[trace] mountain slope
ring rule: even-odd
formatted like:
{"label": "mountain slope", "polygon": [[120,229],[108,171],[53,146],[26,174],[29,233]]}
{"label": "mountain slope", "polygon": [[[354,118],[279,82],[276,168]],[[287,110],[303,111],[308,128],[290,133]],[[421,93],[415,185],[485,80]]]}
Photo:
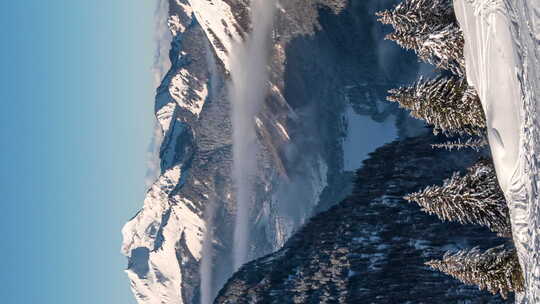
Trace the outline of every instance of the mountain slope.
{"label": "mountain slope", "polygon": [[478,156],[472,153],[432,150],[433,137],[428,135],[394,142],[376,150],[357,172],[353,194],[339,204],[313,218],[302,228],[277,252],[246,264],[231,278],[220,292],[215,303],[503,303],[502,299],[478,290],[474,287],[461,285],[458,281],[428,269],[423,262],[441,256],[445,250],[458,249],[476,246],[487,247],[503,242],[492,233],[479,227],[440,222],[436,217],[425,214],[416,206],[405,202],[401,196],[426,186],[441,182],[441,178],[450,176],[453,170],[463,169]]}

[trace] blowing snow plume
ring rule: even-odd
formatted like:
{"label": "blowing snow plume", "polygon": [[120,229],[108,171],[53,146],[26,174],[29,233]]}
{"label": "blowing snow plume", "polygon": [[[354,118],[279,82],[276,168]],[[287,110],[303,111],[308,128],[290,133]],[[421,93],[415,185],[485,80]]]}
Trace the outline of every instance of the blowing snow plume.
{"label": "blowing snow plume", "polygon": [[[214,238],[213,228],[216,209],[216,198],[212,196],[206,205],[205,214],[206,231],[205,234],[202,247],[202,259],[200,265],[200,276],[201,280],[200,287],[200,304],[211,304],[218,291],[215,288],[219,286],[213,286],[213,275],[212,271],[214,259],[214,254],[212,242]],[[218,97],[218,92],[217,87],[221,86],[220,78],[219,78],[216,64],[210,44],[207,42],[205,45],[206,60],[209,66],[210,82],[210,100],[213,100]]]}
{"label": "blowing snow plume", "polygon": [[275,8],[275,0],[252,0],[251,5],[252,33],[244,43],[233,46],[231,61],[231,73],[232,81],[229,89],[232,106],[233,150],[233,178],[236,187],[237,209],[235,222],[233,255],[234,259],[234,268],[238,269],[247,259],[249,234],[248,230],[249,218],[249,210],[252,205],[252,199],[253,177],[256,173],[257,139],[255,129],[255,117],[265,97],[267,90],[267,63],[269,55],[271,33]]}

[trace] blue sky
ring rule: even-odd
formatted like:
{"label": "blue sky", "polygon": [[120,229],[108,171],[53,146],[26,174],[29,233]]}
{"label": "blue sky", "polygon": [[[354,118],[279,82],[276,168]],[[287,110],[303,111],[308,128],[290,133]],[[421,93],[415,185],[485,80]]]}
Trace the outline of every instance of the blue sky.
{"label": "blue sky", "polygon": [[0,272],[0,291],[3,303],[41,303],[68,304],[133,303],[128,281],[123,272],[126,262],[120,251],[121,240],[120,229],[142,204],[144,190],[145,161],[153,126],[153,81],[151,71],[154,50],[153,23],[154,1],[103,0],[29,0],[25,1],[3,1],[0,12],[0,29],[3,41],[0,50],[0,93],[2,105],[0,131],[2,139],[0,185],[2,199],[0,225],[3,235],[0,256],[3,266]]}

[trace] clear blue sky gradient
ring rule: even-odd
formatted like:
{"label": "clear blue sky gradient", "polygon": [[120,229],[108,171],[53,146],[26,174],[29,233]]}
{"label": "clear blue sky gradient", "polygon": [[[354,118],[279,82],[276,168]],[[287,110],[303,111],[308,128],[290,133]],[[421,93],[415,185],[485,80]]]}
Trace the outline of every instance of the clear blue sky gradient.
{"label": "clear blue sky gradient", "polygon": [[101,0],[29,0],[25,1],[3,1],[1,5],[0,27],[2,42],[0,49],[1,70],[0,93],[2,105],[0,131],[2,141],[0,178],[1,202],[0,228],[3,234],[0,250],[2,266],[0,273],[0,302],[8,304],[83,304],[134,303],[125,274],[126,259],[120,254],[122,225],[141,207],[144,194],[145,161],[153,126],[153,81],[151,71],[153,56],[153,16],[155,1]]}

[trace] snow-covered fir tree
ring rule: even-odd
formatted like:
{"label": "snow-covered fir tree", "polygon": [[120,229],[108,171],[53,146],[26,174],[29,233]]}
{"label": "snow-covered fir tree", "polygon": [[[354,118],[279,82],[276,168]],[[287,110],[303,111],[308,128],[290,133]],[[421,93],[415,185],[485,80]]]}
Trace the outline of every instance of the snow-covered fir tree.
{"label": "snow-covered fir tree", "polygon": [[456,221],[462,223],[468,223],[481,225],[486,227],[502,236],[508,237],[511,236],[511,230],[509,212],[506,201],[498,183],[494,167],[491,161],[486,159],[482,159],[469,168],[467,173],[461,177],[459,173],[455,173],[450,179],[445,180],[442,186],[430,186],[419,192],[407,195],[405,199],[409,201],[413,201],[419,204],[425,212],[436,215],[442,220]]}
{"label": "snow-covered fir tree", "polygon": [[456,20],[451,0],[406,0],[399,4],[392,10],[388,10],[376,13],[379,17],[379,21],[393,26],[394,31],[385,38],[396,42],[402,47],[415,51],[419,58],[442,69],[450,70],[457,75],[464,75],[464,57],[463,53],[464,41],[463,34]]}
{"label": "snow-covered fir tree", "polygon": [[472,285],[476,285],[483,290],[487,290],[493,294],[500,293],[503,298],[507,298],[509,292],[520,292],[524,290],[524,282],[522,270],[520,266],[515,248],[509,249],[505,249],[503,245],[486,250],[484,253],[477,248],[455,253],[446,253],[442,260],[433,260],[426,263],[428,266],[452,276],[466,284]]}
{"label": "snow-covered fir tree", "polygon": [[379,18],[378,20],[384,24],[392,25],[396,32],[405,33],[410,32],[423,33],[430,32],[438,28],[444,27],[450,24],[457,24],[451,0],[405,0],[398,4],[391,10],[387,10],[375,13]]}
{"label": "snow-covered fir tree", "polygon": [[433,126],[435,135],[439,132],[450,136],[460,134],[466,134],[476,136],[482,136],[485,134],[486,122],[485,117],[481,103],[475,89],[469,86],[465,78],[457,76],[444,77],[440,76],[431,80],[425,80],[421,77],[417,82],[410,86],[390,90],[387,98],[389,101],[398,102],[400,106],[409,110],[411,115],[416,118],[425,120],[428,124]]}
{"label": "snow-covered fir tree", "polygon": [[[422,60],[428,63],[435,65],[436,67],[450,71],[457,75],[465,75],[464,42],[465,44],[461,29],[455,25],[450,25],[440,30],[418,36],[417,37],[417,46],[413,49]],[[399,43],[399,39],[395,41]]]}

